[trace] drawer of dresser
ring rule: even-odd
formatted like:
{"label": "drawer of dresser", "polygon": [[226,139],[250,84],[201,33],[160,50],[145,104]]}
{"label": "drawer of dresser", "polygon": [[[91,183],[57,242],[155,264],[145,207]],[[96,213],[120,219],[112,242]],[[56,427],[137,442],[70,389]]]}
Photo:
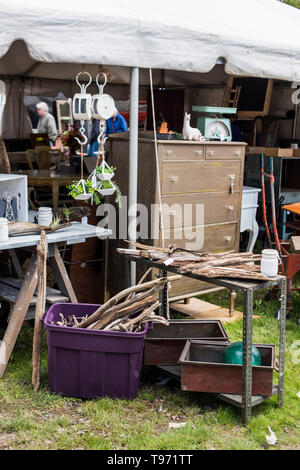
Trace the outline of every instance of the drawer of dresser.
{"label": "drawer of dresser", "polygon": [[218,193],[208,194],[204,193],[196,194],[195,193],[165,196],[162,197],[162,205],[163,223],[165,229],[184,226],[192,226],[215,223],[236,221],[240,219],[240,193],[236,192],[232,194],[226,193]]}
{"label": "drawer of dresser", "polygon": [[[238,237],[238,225],[237,221],[232,223],[216,224],[204,226],[167,229],[164,230],[165,246],[171,244],[175,244],[179,247],[192,250],[198,250],[214,252],[237,251],[239,238]],[[161,246],[161,233],[160,236],[159,246]]]}
{"label": "drawer of dresser", "polygon": [[161,173],[161,190],[162,194],[177,194],[207,191],[208,192],[221,191],[229,192],[232,186],[233,191],[240,190],[241,182],[241,162],[225,161],[221,162],[207,161],[181,162],[163,162]]}
{"label": "drawer of dresser", "polygon": [[205,156],[205,145],[190,144],[186,143],[187,144],[173,144],[159,145],[159,155],[162,160],[204,160]]}
{"label": "drawer of dresser", "polygon": [[206,159],[210,160],[235,159],[241,159],[244,155],[245,151],[245,147],[244,146],[232,145],[229,144],[225,145],[207,145],[206,148]]}

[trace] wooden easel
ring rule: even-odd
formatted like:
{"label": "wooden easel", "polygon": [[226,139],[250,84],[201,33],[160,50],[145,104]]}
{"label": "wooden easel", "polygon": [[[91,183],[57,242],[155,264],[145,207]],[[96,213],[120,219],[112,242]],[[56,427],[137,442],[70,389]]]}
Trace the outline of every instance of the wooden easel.
{"label": "wooden easel", "polygon": [[[13,350],[16,341],[23,323],[26,314],[37,286],[38,280],[37,253],[35,249],[32,255],[19,293],[8,323],[4,337],[0,346],[0,378],[2,378],[4,374]],[[55,276],[60,291],[69,298],[71,303],[76,303],[77,299],[60,253],[56,243],[52,243],[48,245],[47,258]]]}

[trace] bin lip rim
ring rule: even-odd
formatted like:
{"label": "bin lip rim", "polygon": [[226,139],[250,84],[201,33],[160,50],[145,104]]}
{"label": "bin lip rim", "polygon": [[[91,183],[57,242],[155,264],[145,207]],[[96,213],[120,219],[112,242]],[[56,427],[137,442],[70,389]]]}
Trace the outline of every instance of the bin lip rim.
{"label": "bin lip rim", "polygon": [[56,303],[52,305],[44,315],[42,319],[45,328],[53,331],[68,332],[76,333],[76,334],[80,333],[98,335],[102,333],[109,336],[121,336],[137,338],[138,337],[144,337],[147,333],[152,322],[146,322],[144,330],[137,332],[130,332],[103,330],[94,330],[83,328],[75,328],[56,325],[51,324],[48,320],[48,315],[55,306],[62,305],[83,305],[94,306],[98,308],[100,304],[75,303],[68,302],[64,303],[60,302],[61,303]]}

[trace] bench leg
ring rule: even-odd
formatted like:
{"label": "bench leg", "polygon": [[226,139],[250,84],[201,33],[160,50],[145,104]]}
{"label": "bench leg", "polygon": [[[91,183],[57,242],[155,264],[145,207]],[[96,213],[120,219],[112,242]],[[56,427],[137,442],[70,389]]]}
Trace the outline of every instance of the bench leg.
{"label": "bench leg", "polygon": [[0,347],[0,378],[2,378],[6,369],[8,363],[16,341],[34,293],[37,285],[37,257],[35,252],[31,258],[25,277],[10,317],[9,321],[3,340]]}
{"label": "bench leg", "polygon": [[64,295],[69,297],[70,301],[73,303],[77,303],[77,298],[72,285],[64,264],[63,260],[56,245],[52,246],[50,244],[48,252],[48,258],[60,291]]}

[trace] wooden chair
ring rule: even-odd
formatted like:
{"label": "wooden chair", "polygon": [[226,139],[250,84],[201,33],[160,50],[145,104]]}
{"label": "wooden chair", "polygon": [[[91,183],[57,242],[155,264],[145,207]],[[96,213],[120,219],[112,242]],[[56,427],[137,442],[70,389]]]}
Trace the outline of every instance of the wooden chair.
{"label": "wooden chair", "polygon": [[50,169],[51,165],[51,157],[50,150],[51,150],[50,146],[37,146],[36,148],[35,146],[37,168],[40,169]]}
{"label": "wooden chair", "polygon": [[26,152],[26,157],[29,169],[32,170],[34,170],[34,166],[33,163],[36,163],[36,150],[34,149],[28,149]]}
{"label": "wooden chair", "polygon": [[0,139],[0,173],[11,173],[11,167],[4,140],[1,137]]}
{"label": "wooden chair", "polygon": [[61,160],[62,160],[62,152],[58,149],[54,149],[50,147],[46,146],[37,146],[39,147],[35,147],[36,155],[36,160],[38,169],[49,169],[55,165],[56,167]]}

